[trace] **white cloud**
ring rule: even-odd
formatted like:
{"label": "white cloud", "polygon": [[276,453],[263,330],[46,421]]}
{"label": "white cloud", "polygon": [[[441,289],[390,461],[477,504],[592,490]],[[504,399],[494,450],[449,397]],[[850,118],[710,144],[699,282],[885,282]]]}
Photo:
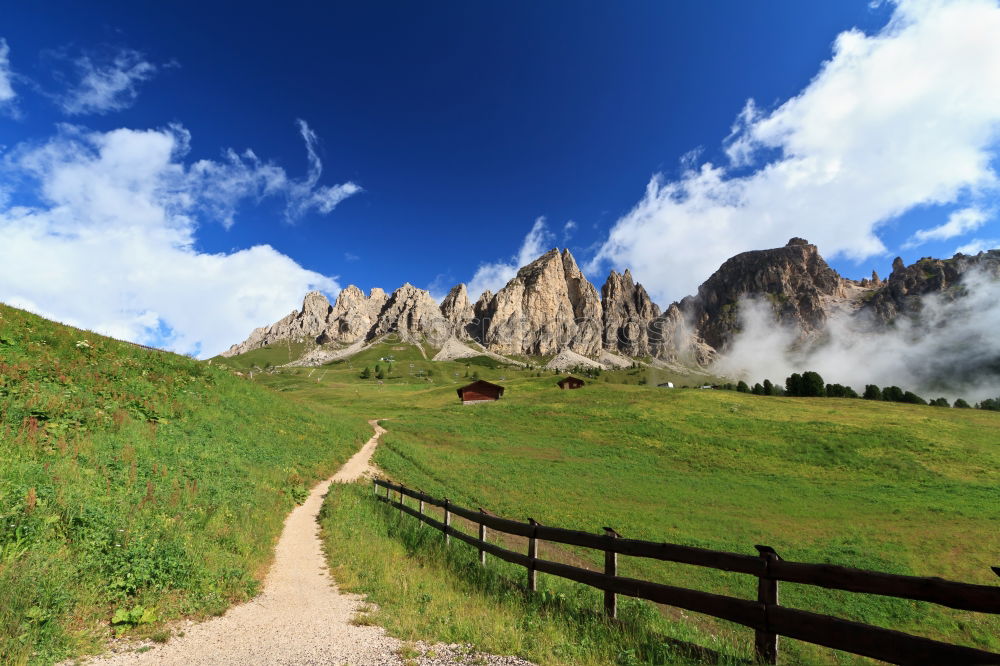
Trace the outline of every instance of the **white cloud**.
{"label": "white cloud", "polygon": [[297,219],[313,209],[324,214],[329,212],[343,200],[362,189],[352,182],[326,187],[316,187],[322,172],[322,163],[316,151],[318,137],[305,121],[298,119],[297,124],[306,146],[309,165],[306,180],[290,184],[289,193],[289,202],[285,217],[290,220]]}
{"label": "white cloud", "polygon": [[59,98],[59,102],[64,112],[70,115],[101,114],[126,108],[132,105],[137,97],[139,84],[153,77],[157,71],[157,67],[146,60],[142,53],[128,49],[123,49],[107,62],[96,62],[91,56],[85,55],[75,59],[74,64],[79,76],[79,81]]}
{"label": "white cloud", "polygon": [[989,215],[986,211],[973,207],[959,210],[952,212],[946,222],[936,227],[916,231],[910,239],[904,244],[903,248],[913,248],[933,240],[945,240],[971,232],[981,227],[989,219]]}
{"label": "white cloud", "polygon": [[991,249],[1000,248],[1000,239],[974,239],[968,243],[956,248],[955,253],[960,254],[974,255]]}
{"label": "white cloud", "polygon": [[535,221],[531,229],[525,237],[517,254],[512,261],[501,261],[480,264],[476,272],[467,287],[470,299],[474,301],[485,291],[495,292],[501,288],[516,275],[519,268],[529,263],[544,253],[553,239],[553,235],[549,230],[544,217],[539,217]]}
{"label": "white cloud", "polygon": [[572,220],[568,220],[563,227],[563,244],[567,243],[574,233],[578,226],[576,222]]}
{"label": "white cloud", "polygon": [[[687,169],[677,181],[654,175],[637,206],[618,220],[587,270],[595,273],[606,263],[631,268],[658,300],[671,300],[690,293],[727,258],[739,252],[783,245],[792,235],[808,238],[828,257],[867,258],[887,251],[876,233],[880,225],[919,205],[952,203],[963,196],[978,199],[995,190],[998,180],[989,163],[996,156],[1000,111],[1000,10],[995,0],[955,0],[951,2],[901,0],[889,24],[874,36],[850,29],[835,39],[832,57],[800,94],[765,114],[750,100],[723,144],[731,162],[726,167],[707,163]],[[762,155],[778,155],[771,162],[759,164]],[[743,168],[756,164],[748,175]]]}
{"label": "white cloud", "polygon": [[16,97],[16,93],[13,88],[12,81],[13,77],[9,59],[10,49],[5,39],[0,38],[0,109],[7,108],[11,106]]}
{"label": "white cloud", "polygon": [[209,254],[198,250],[195,243],[199,220],[214,218],[229,224],[236,206],[243,199],[285,194],[290,200],[311,195],[312,190],[288,179],[281,167],[261,163],[249,150],[240,157],[229,151],[226,161],[184,163],[190,137],[182,127],[174,126],[160,130],[117,129],[103,134],[65,126],[45,144],[15,147],[2,164],[5,173],[32,184],[27,205],[11,200],[0,207],[0,300],[70,323],[134,341],[160,343],[173,350],[210,356],[245,338],[252,329],[286,315],[313,288],[333,293],[340,289],[334,279],[306,269],[266,244],[230,253]]}

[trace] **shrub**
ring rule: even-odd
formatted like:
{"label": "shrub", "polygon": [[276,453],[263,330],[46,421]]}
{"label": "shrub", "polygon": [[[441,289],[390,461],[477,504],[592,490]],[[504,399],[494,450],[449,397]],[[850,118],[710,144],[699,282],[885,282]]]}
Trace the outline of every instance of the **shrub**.
{"label": "shrub", "polygon": [[765,390],[761,383],[757,383],[752,387],[751,392],[755,395],[766,395]]}
{"label": "shrub", "polygon": [[914,393],[910,391],[906,391],[903,395],[901,402],[912,404],[927,405],[927,401],[922,398]]}
{"label": "shrub", "polygon": [[955,400],[953,407],[958,408],[966,409],[971,408],[970,404],[962,398],[959,398]]}
{"label": "shrub", "polygon": [[743,393],[749,393],[750,389],[746,382],[740,379],[736,386],[736,391]]}
{"label": "shrub", "polygon": [[947,399],[943,397],[938,398],[930,401],[929,405],[937,407],[951,407]]}

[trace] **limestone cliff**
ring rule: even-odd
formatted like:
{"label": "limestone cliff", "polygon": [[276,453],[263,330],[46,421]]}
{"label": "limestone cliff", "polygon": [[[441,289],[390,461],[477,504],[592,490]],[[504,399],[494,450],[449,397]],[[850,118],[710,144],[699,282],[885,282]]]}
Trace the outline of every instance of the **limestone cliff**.
{"label": "limestone cliff", "polygon": [[501,290],[487,300],[481,299],[477,304],[473,335],[482,332],[481,342],[492,351],[503,354],[532,355],[556,354],[564,348],[586,355],[598,354],[602,346],[602,308],[596,289],[582,274],[570,252],[553,249],[521,269]]}
{"label": "limestone cliff", "polygon": [[473,307],[469,301],[466,285],[462,283],[452,288],[442,302],[440,308],[442,316],[451,325],[451,329],[455,337],[460,338],[467,337],[466,327],[471,323],[475,316]]}
{"label": "limestone cliff", "polygon": [[234,345],[221,355],[229,357],[282,341],[289,340],[298,342],[315,339],[325,329],[327,317],[331,309],[330,303],[322,293],[313,290],[305,296],[301,310],[293,310],[290,314],[271,325],[255,329],[246,341]]}
{"label": "limestone cliff", "polygon": [[392,333],[398,335],[401,340],[410,341],[419,341],[426,336],[446,338],[447,334],[442,330],[447,328],[438,305],[426,290],[419,289],[407,283],[393,292],[379,314],[378,319],[367,335],[368,340]]}
{"label": "limestone cliff", "polygon": [[700,286],[696,295],[684,298],[678,305],[687,323],[700,339],[717,351],[723,351],[739,328],[739,309],[741,301],[752,298],[768,303],[774,312],[776,322],[793,327],[806,335],[824,328],[829,303],[848,299],[851,281],[844,279],[825,262],[815,246],[800,238],[793,238],[782,248],[745,252],[730,258]]}
{"label": "limestone cliff", "polygon": [[378,317],[388,298],[381,288],[373,288],[367,298],[362,290],[351,284],[340,292],[328,317],[326,326],[316,340],[320,344],[332,343],[351,344],[366,337],[377,321]]}
{"label": "limestone cliff", "polygon": [[649,329],[651,324],[661,313],[659,307],[653,303],[642,285],[634,282],[630,270],[626,269],[623,275],[612,270],[601,290],[603,318],[603,344],[605,349],[633,357],[649,356],[653,353],[649,343]]}

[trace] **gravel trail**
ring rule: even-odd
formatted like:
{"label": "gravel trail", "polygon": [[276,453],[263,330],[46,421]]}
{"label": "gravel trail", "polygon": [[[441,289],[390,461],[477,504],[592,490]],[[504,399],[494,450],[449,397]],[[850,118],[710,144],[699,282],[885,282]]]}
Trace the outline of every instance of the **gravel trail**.
{"label": "gravel trail", "polygon": [[[328,570],[322,548],[317,517],[330,484],[353,482],[371,471],[370,459],[384,430],[372,419],[374,435],[333,477],[316,485],[305,502],[290,512],[276,548],[275,559],[265,581],[263,592],[253,600],[230,609],[221,617],[183,627],[184,635],[174,636],[164,645],[130,643],[119,646],[125,651],[89,661],[90,664],[123,665],[148,664],[195,665],[216,664],[403,665],[398,652],[404,643],[387,635],[382,627],[352,625],[350,619],[367,605],[361,596],[339,592]],[[419,652],[433,654],[406,661],[421,665],[483,663],[517,666],[529,663],[519,659],[478,654],[461,645],[415,645]]]}

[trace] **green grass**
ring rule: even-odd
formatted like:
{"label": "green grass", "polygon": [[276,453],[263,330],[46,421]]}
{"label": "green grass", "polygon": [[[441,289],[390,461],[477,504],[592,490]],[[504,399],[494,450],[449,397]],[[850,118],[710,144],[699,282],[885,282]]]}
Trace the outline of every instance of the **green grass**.
{"label": "green grass", "polygon": [[[626,536],[752,553],[754,544],[771,545],[785,558],[990,584],[1000,542],[1000,414],[856,400],[761,397],[730,392],[654,388],[661,381],[697,385],[713,378],[658,370],[607,371],[580,391],[559,391],[554,373],[471,359],[434,364],[412,345],[385,343],[320,368],[274,368],[302,351],[280,345],[208,364],[173,355],[148,352],[0,306],[0,653],[6,661],[46,663],[98,649],[110,634],[121,630],[163,639],[165,619],[216,613],[255,592],[286,513],[313,481],[328,474],[368,436],[367,418],[390,419],[375,460],[392,478],[470,507],[484,507],[510,517],[593,531],[608,524]],[[485,570],[464,543],[443,548],[440,535],[370,498],[370,487],[334,488],[325,503],[322,520],[328,555],[340,586],[364,592],[380,607],[359,620],[382,624],[400,638],[468,642],[485,651],[525,656],[541,664],[729,663],[750,657],[753,633],[730,623],[633,600],[621,601],[621,623],[601,618],[599,592],[543,574],[537,596],[523,592],[524,571],[491,558]],[[998,618],[898,600],[783,584],[783,604],[1000,651]],[[620,557],[621,574],[753,599],[756,581],[740,574]],[[474,375],[508,386],[502,401],[468,408],[457,404],[456,390]],[[864,660],[784,639],[781,651],[785,662],[856,663]],[[393,354],[393,370],[383,382],[359,379],[362,368]],[[592,553],[543,545],[542,556],[598,564]],[[255,368],[253,382],[234,376]]]}
{"label": "green grass", "polygon": [[[994,566],[1000,540],[1000,450],[995,438],[1000,415],[976,410],[952,410],[857,400],[761,397],[722,391],[670,390],[598,383],[578,391],[558,391],[548,378],[512,380],[502,401],[468,408],[440,390],[385,395],[387,400],[370,402],[372,416],[393,416],[375,460],[392,478],[471,507],[484,507],[506,516],[595,532],[607,524],[627,536],[754,554],[753,544],[772,545],[784,559],[830,563],[904,574],[938,576],[971,583],[995,584]],[[1000,623],[996,617],[945,609],[929,604],[785,584],[781,596],[787,605],[998,651]],[[622,557],[621,574],[753,599],[756,579],[698,568]],[[690,613],[689,626],[725,642],[731,655],[748,656],[750,630]],[[851,661],[845,655],[788,640],[782,650],[794,661]],[[571,557],[592,556],[568,550]]]}
{"label": "green grass", "polygon": [[536,595],[523,590],[525,570],[492,558],[481,568],[476,551],[456,542],[445,548],[440,532],[417,526],[417,521],[371,499],[371,486],[356,485],[332,488],[320,516],[327,553],[333,565],[333,574],[341,587],[366,593],[380,608],[363,616],[362,623],[383,625],[393,635],[406,640],[427,640],[474,644],[478,650],[504,655],[517,655],[541,664],[589,665],[643,663],[639,655],[661,664],[740,663],[736,660],[698,646],[719,642],[682,619],[662,617],[650,605],[623,598],[619,605],[619,621],[608,621],[594,610],[600,605],[600,594],[586,587],[565,584],[560,580],[543,576]]}
{"label": "green grass", "polygon": [[328,475],[370,435],[364,419],[262,388],[227,371],[177,355],[149,351],[57,324],[0,304],[0,624],[0,663],[47,663],[101,649],[108,635],[129,631],[163,639],[163,622],[177,617],[219,614],[230,604],[254,595],[268,563],[285,515],[313,482]]}

